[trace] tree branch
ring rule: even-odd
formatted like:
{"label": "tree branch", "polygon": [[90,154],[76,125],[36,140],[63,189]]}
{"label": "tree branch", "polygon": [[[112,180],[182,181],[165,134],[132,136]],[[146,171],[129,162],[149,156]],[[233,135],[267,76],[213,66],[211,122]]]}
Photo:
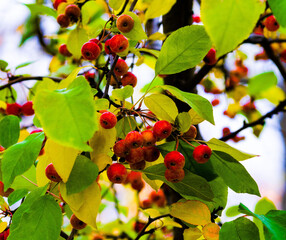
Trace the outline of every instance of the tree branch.
{"label": "tree branch", "polygon": [[[168,217],[172,218],[174,217],[169,214],[165,214],[154,218],[149,217],[148,220],[148,221],[141,231],[139,233],[135,239],[133,240],[137,240],[139,239],[144,235],[148,233],[150,232],[148,231],[147,233],[146,230],[150,224],[157,220],[161,219],[162,218]],[[154,231],[152,230],[150,233],[151,233]]]}
{"label": "tree branch", "polygon": [[238,133],[245,129],[249,127],[252,127],[258,125],[264,125],[265,123],[265,119],[270,118],[274,115],[284,111],[286,110],[284,109],[286,105],[286,99],[282,101],[274,108],[274,109],[258,119],[257,120],[250,123],[248,123],[244,122],[243,126],[234,132],[231,133],[219,139],[219,140],[224,141],[226,141],[230,139],[235,137]]}
{"label": "tree branch", "polygon": [[57,82],[59,82],[63,79],[61,78],[46,76],[38,76],[32,77],[34,76],[23,77],[21,76],[17,78],[8,82],[7,84],[0,86],[0,90],[4,89],[11,86],[12,85],[16,83],[17,83],[30,80],[36,80],[41,81],[45,78],[49,78],[54,81]]}

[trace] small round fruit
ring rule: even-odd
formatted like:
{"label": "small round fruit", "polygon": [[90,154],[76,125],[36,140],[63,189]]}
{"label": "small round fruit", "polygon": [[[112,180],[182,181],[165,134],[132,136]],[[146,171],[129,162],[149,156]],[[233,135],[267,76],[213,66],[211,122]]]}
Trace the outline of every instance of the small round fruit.
{"label": "small round fruit", "polygon": [[126,74],[127,74],[129,66],[128,68],[128,66],[126,62],[122,59],[118,59],[118,60],[115,66],[114,71],[115,75],[118,76],[122,76]]}
{"label": "small round fruit", "polygon": [[115,116],[113,113],[106,111],[108,112],[104,112],[100,117],[100,124],[102,128],[106,129],[110,129],[114,127],[115,127],[115,126],[117,122],[116,114]]}
{"label": "small round fruit", "polygon": [[51,163],[46,167],[45,171],[46,177],[50,180],[54,182],[61,182],[62,180],[62,179],[58,174],[53,164]]}
{"label": "small round fruit", "polygon": [[133,170],[144,170],[146,165],[146,161],[144,159],[143,161],[137,162],[132,164],[131,162],[130,164],[130,168]]}
{"label": "small round fruit", "polygon": [[4,184],[1,180],[0,183],[0,195],[5,197],[9,197],[9,195],[15,190],[11,188],[8,188],[5,192],[4,189]]}
{"label": "small round fruit", "polygon": [[59,53],[64,56],[66,57],[70,57],[73,55],[68,51],[67,46],[66,44],[61,44],[59,48]]}
{"label": "small round fruit", "polygon": [[158,148],[154,146],[149,146],[151,147],[143,147],[144,153],[144,160],[148,162],[152,162],[156,161],[159,157],[160,156],[160,152]]}
{"label": "small round fruit", "polygon": [[53,4],[54,9],[56,9],[57,10],[60,3],[67,2],[67,0],[55,0]]}
{"label": "small round fruit", "polygon": [[58,14],[57,20],[58,24],[63,28],[67,28],[69,26],[70,22],[70,21],[69,17],[64,14],[60,14],[59,16]]}
{"label": "small round fruit", "polygon": [[104,47],[106,54],[115,54],[110,48],[110,44],[111,40],[110,42],[111,39],[107,39],[109,40],[106,40]]}
{"label": "small round fruit", "polygon": [[27,116],[31,116],[34,115],[33,102],[31,101],[30,101],[26,102],[26,103],[22,105],[21,110],[23,115]]}
{"label": "small round fruit", "polygon": [[95,72],[89,71],[84,73],[84,77],[89,81],[87,82],[93,82],[95,78]]}
{"label": "small round fruit", "polygon": [[280,57],[281,61],[286,62],[286,49],[284,50],[280,53]]}
{"label": "small round fruit", "polygon": [[184,179],[185,173],[183,169],[172,170],[170,169],[166,169],[165,173],[165,177],[167,181],[175,183],[182,181]]}
{"label": "small round fruit", "polygon": [[202,22],[201,21],[200,16],[196,15],[192,15],[193,22],[198,23]]}
{"label": "small round fruit", "polygon": [[126,169],[124,165],[119,163],[115,163],[111,165],[110,165],[107,170],[107,175],[109,180],[113,183],[123,183],[125,180],[128,174]]}
{"label": "small round fruit", "polygon": [[183,137],[187,139],[187,140],[191,139],[195,139],[197,135],[197,128],[193,125],[191,125],[188,131],[183,134]]}
{"label": "small round fruit", "polygon": [[134,231],[138,233],[141,232],[144,227],[145,227],[146,223],[142,222],[141,222],[137,220],[134,224],[133,227]]}
{"label": "small round fruit", "polygon": [[124,33],[128,33],[129,32],[133,29],[134,25],[134,20],[131,16],[124,14],[120,16],[119,16],[116,22],[116,25],[119,31]]}
{"label": "small round fruit", "polygon": [[213,48],[212,47],[204,58],[203,61],[208,65],[213,65],[217,62],[216,55],[216,50]]}
{"label": "small round fruit", "polygon": [[21,105],[17,103],[13,103],[9,104],[8,102],[6,109],[6,114],[9,115],[14,115],[19,116],[21,113]]}
{"label": "small round fruit", "polygon": [[162,120],[155,123],[153,129],[153,133],[157,140],[158,141],[166,138],[170,136],[172,131],[172,126],[169,122],[165,120]]}
{"label": "small round fruit", "polygon": [[152,201],[149,199],[144,199],[140,204],[141,208],[144,209],[150,208],[152,205]]}
{"label": "small round fruit", "polygon": [[139,193],[144,187],[145,184],[142,180],[138,182],[133,182],[132,181],[131,186],[135,191],[136,189]]}
{"label": "small round fruit", "polygon": [[147,147],[154,146],[156,142],[156,137],[154,135],[152,130],[146,130],[142,132],[141,133],[143,137],[143,146]]}
{"label": "small round fruit", "polygon": [[84,59],[90,60],[94,60],[98,58],[100,54],[101,51],[99,46],[96,43],[92,42],[88,42],[84,44],[83,45],[81,49],[81,52]]}
{"label": "small round fruit", "polygon": [[220,100],[216,98],[217,99],[215,99],[211,102],[212,106],[217,106],[220,102]]}
{"label": "small round fruit", "polygon": [[173,170],[182,169],[184,167],[185,163],[185,157],[180,152],[176,151],[172,151],[167,154],[166,155],[164,159],[164,163],[167,169]]}
{"label": "small round fruit", "polygon": [[90,39],[89,42],[93,42],[97,44],[102,51],[103,46],[102,48],[102,44],[98,39],[94,38],[92,39]]}
{"label": "small round fruit", "polygon": [[127,177],[125,181],[126,185],[128,183],[137,182],[141,182],[142,180],[142,173],[140,172],[130,171],[127,176]]}
{"label": "small round fruit", "polygon": [[114,146],[113,147],[114,154],[119,157],[126,158],[126,157],[129,153],[129,148],[126,146],[125,141],[126,140],[121,140],[117,142],[116,142]]}
{"label": "small round fruit", "polygon": [[131,148],[129,154],[125,157],[126,161],[130,164],[131,162],[131,164],[139,162],[144,160],[144,151],[143,149],[139,147],[140,148]]}
{"label": "small round fruit", "polygon": [[206,145],[200,145],[196,147],[193,152],[193,156],[194,160],[198,163],[202,163],[201,164],[208,162],[209,158],[210,159],[212,152],[211,148],[210,148]]}
{"label": "small round fruit", "polygon": [[203,228],[202,231],[204,238],[211,240],[219,240],[219,235],[220,227],[215,223],[210,223],[206,224]]}
{"label": "small round fruit", "polygon": [[157,193],[155,190],[150,193],[149,198],[152,202],[153,203],[155,203],[158,207],[162,207],[164,206],[166,202],[166,198],[164,192],[163,193],[162,189],[159,189]]}
{"label": "small round fruit", "polygon": [[125,143],[128,148],[138,148],[142,146],[143,144],[143,137],[141,133],[137,131],[132,131],[128,133],[125,138]]}
{"label": "small round fruit", "polygon": [[65,15],[69,18],[71,22],[77,22],[81,14],[81,10],[80,9],[77,5],[73,4],[69,5],[65,8]]}
{"label": "small round fruit", "polygon": [[278,30],[280,26],[276,19],[273,15],[270,16],[265,19],[265,20],[264,24],[267,30],[273,32],[271,31],[276,31]]}
{"label": "small round fruit", "polygon": [[112,52],[117,53],[123,52],[124,51],[129,47],[129,43],[127,38],[121,34],[120,34],[113,36],[110,40],[109,46]]}
{"label": "small round fruit", "polygon": [[122,86],[132,85],[130,86],[135,87],[137,84],[137,78],[133,73],[129,72],[128,72],[124,75],[123,76],[121,80]]}
{"label": "small round fruit", "polygon": [[75,214],[73,214],[70,219],[70,223],[73,228],[77,230],[79,230],[83,229],[88,225],[82,221],[75,216]]}

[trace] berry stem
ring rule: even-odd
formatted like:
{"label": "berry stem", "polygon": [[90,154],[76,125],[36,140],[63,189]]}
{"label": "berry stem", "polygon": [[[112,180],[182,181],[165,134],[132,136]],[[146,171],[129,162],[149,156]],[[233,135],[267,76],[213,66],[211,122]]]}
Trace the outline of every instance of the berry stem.
{"label": "berry stem", "polygon": [[189,145],[195,148],[196,146],[193,145],[184,138],[182,136],[181,139]]}

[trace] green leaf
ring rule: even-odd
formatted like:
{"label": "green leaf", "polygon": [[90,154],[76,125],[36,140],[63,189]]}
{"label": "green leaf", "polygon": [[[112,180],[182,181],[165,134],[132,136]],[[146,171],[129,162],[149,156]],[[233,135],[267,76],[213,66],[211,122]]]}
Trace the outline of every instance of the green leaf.
{"label": "green leaf", "polygon": [[37,182],[36,177],[36,168],[33,164],[27,171],[20,175],[15,178],[12,185],[11,184],[11,188],[16,189],[14,190],[20,189],[24,189],[24,188],[29,190],[30,191],[31,191],[38,187],[34,185]]}
{"label": "green leaf", "polygon": [[223,224],[219,233],[219,239],[222,240],[230,240],[228,239],[237,240],[259,240],[259,234],[257,226],[251,221],[249,219],[242,217],[240,217],[231,222],[227,222]]}
{"label": "green leaf", "polygon": [[0,121],[0,145],[1,145],[5,148],[7,148],[14,144],[18,141],[20,133],[20,122],[18,117],[13,115],[9,115],[5,117]]}
{"label": "green leaf", "polygon": [[257,155],[248,154],[240,151],[232,147],[224,142],[214,138],[213,138],[207,142],[207,145],[213,150],[223,152],[231,156],[238,161],[242,161],[256,156]]}
{"label": "green leaf", "polygon": [[56,10],[53,9],[47,6],[40,4],[23,4],[26,6],[30,9],[31,13],[31,14],[36,15],[46,15],[51,16],[55,18],[57,18],[57,14]]}
{"label": "green leaf", "polygon": [[166,120],[172,123],[174,123],[175,120],[178,114],[178,110],[176,105],[173,100],[165,95],[161,94],[152,94],[151,96],[145,97],[144,102],[147,107],[151,111],[161,120]]}
{"label": "green leaf", "polygon": [[[265,197],[261,199],[257,202],[254,213],[262,215],[262,214],[266,214],[271,210],[276,210],[274,203]],[[260,240],[265,240],[263,225],[263,224],[259,219],[255,218],[253,218],[253,221],[257,226],[259,230],[260,238]]]}
{"label": "green leaf", "polygon": [[145,16],[146,20],[149,19],[155,18],[164,15],[170,11],[172,7],[176,2],[176,0],[153,0],[148,2],[150,2],[150,4],[147,9]]}
{"label": "green leaf", "polygon": [[11,91],[9,88],[7,88],[0,90],[0,100],[1,100],[8,103],[13,103],[16,101],[13,99],[17,99],[17,93],[13,87],[11,87]]}
{"label": "green leaf", "polygon": [[103,7],[101,4],[94,1],[89,1],[85,3],[81,8],[82,24],[85,25],[90,23],[94,20],[100,17],[104,11]]}
{"label": "green leaf", "polygon": [[201,199],[209,201],[212,201],[214,195],[208,182],[203,178],[186,170],[185,171],[185,176],[183,180],[177,183],[172,183],[166,180],[165,175],[164,176],[166,168],[163,163],[161,164],[154,165],[143,170],[143,171],[149,179],[154,180],[160,180],[164,182],[172,188],[177,192],[183,195],[188,196],[195,196]]}
{"label": "green leaf", "polygon": [[245,0],[241,1],[233,0],[214,0],[208,1],[204,0],[201,4],[201,18],[206,30],[212,41],[217,51],[217,57],[218,57],[233,50],[244,40],[248,37],[253,30],[260,16],[260,14],[264,12],[265,8],[265,2],[256,0]]}
{"label": "green leaf", "polygon": [[98,168],[96,164],[86,157],[82,155],[79,155],[76,159],[73,167],[68,180],[66,184],[67,193],[68,195],[80,192],[84,190],[93,183],[96,179],[98,175]]}
{"label": "green leaf", "polygon": [[120,101],[123,101],[128,98],[132,96],[134,91],[133,87],[130,85],[128,85],[123,88],[119,89],[114,89],[112,92],[112,97]]}
{"label": "green leaf", "polygon": [[160,86],[160,88],[161,88],[168,91],[178,99],[188,104],[199,116],[213,124],[214,124],[213,111],[213,109],[211,103],[206,99],[196,94],[185,92],[180,90],[175,87],[168,85]]}
{"label": "green leaf", "polygon": [[9,205],[13,205],[14,204],[20,200],[28,194],[28,189],[19,189],[14,191],[9,195],[8,200]]}
{"label": "green leaf", "polygon": [[69,34],[67,41],[67,46],[68,50],[72,53],[73,57],[77,58],[77,59],[81,58],[81,49],[83,44],[87,42],[88,42],[89,39],[87,33],[85,29],[77,27],[76,29],[72,30]]}
{"label": "green leaf", "polygon": [[9,239],[12,240],[27,239],[27,234],[29,234],[29,239],[34,240],[40,239],[45,240],[58,240],[61,230],[62,218],[62,214],[61,209],[58,204],[53,198],[53,197],[48,195],[44,195],[35,200],[31,205],[28,211],[25,212],[20,220],[17,224],[13,226],[14,222],[12,223],[13,228],[11,228]]}
{"label": "green leaf", "polygon": [[178,114],[175,121],[175,125],[177,126],[179,131],[183,133],[188,131],[191,125],[191,118],[189,114],[190,113],[184,112],[182,112]]}
{"label": "green leaf", "polygon": [[266,215],[262,215],[256,214],[250,211],[246,206],[241,203],[240,202],[239,208],[240,212],[241,212],[254,217],[258,219],[263,223],[265,228],[264,229],[265,239],[270,240],[277,240],[286,239],[286,211],[278,210],[270,210]]}
{"label": "green leaf", "polygon": [[6,61],[2,60],[0,60],[0,70],[4,72],[7,71],[6,69],[8,65],[8,63]]}
{"label": "green leaf", "polygon": [[13,182],[15,177],[25,172],[32,166],[38,155],[41,149],[43,141],[46,135],[42,132],[40,133],[35,133],[30,135],[23,141],[12,146],[5,150],[2,161],[1,166],[3,181],[5,186],[5,190],[8,189]]}
{"label": "green leaf", "polygon": [[274,72],[265,72],[249,79],[248,90],[248,91],[251,96],[255,96],[266,90],[270,89],[272,87],[277,85],[277,78]]}
{"label": "green leaf", "polygon": [[272,11],[276,18],[278,22],[281,26],[286,27],[286,18],[285,14],[286,8],[286,3],[285,1],[277,0],[268,0],[268,2]]}
{"label": "green leaf", "polygon": [[119,10],[122,5],[123,5],[124,1],[125,0],[109,0],[109,2],[108,2],[110,7],[114,10]]}
{"label": "green leaf", "polygon": [[33,61],[29,62],[27,62],[20,64],[15,67],[15,70],[22,68],[31,64],[35,62]]}
{"label": "green leaf", "polygon": [[131,31],[127,33],[122,33],[124,36],[131,40],[137,41],[147,39],[147,36],[142,27],[140,18],[134,13],[132,12],[124,12],[124,14],[128,15],[133,18],[134,22],[134,25]]}
{"label": "green leaf", "polygon": [[180,28],[174,32],[167,38],[162,47],[155,67],[155,75],[162,74],[175,74],[194,67],[199,64],[211,48],[211,42],[203,26],[195,25]]}
{"label": "green leaf", "polygon": [[73,81],[66,90],[57,90],[53,91],[49,90],[43,90],[38,92],[35,97],[34,104],[35,113],[42,125],[48,138],[50,138],[56,142],[63,145],[85,151],[91,151],[91,148],[86,143],[93,135],[93,133],[97,130],[95,108],[93,97],[91,93],[91,89],[88,83],[84,77],[80,76]]}
{"label": "green leaf", "polygon": [[210,161],[215,171],[224,181],[231,189],[238,193],[245,193],[254,194],[260,196],[259,190],[257,184],[250,175],[242,164],[229,155],[223,152],[217,151],[213,151],[211,156]]}
{"label": "green leaf", "polygon": [[109,101],[107,99],[103,98],[99,99],[96,99],[94,103],[95,103],[95,109],[98,110],[105,110],[109,108]]}
{"label": "green leaf", "polygon": [[129,133],[131,131],[135,130],[135,129],[137,126],[136,121],[134,117],[131,117],[127,116],[129,117],[124,117],[118,121],[115,127],[116,129],[118,139],[119,138],[120,138],[124,139],[128,132]]}
{"label": "green leaf", "polygon": [[25,199],[24,201],[13,215],[13,222],[10,227],[10,233],[16,229],[19,224],[22,218],[25,213],[29,212],[30,208],[36,200],[37,200],[46,193],[47,187],[48,186],[43,186],[45,187],[41,187],[37,188],[29,193]]}
{"label": "green leaf", "polygon": [[154,88],[152,87],[164,85],[164,80],[160,77],[156,77],[152,82],[145,85],[144,86],[140,91],[143,93],[144,93],[149,89]]}
{"label": "green leaf", "polygon": [[237,204],[236,206],[232,206],[227,209],[225,213],[227,217],[234,217],[241,214],[239,211],[239,208]]}

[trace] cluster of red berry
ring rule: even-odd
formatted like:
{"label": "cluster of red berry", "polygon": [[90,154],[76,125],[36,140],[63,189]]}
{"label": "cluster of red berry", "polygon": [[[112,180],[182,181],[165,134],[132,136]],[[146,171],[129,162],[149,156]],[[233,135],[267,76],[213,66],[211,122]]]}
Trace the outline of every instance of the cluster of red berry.
{"label": "cluster of red berry", "polygon": [[[71,4],[67,6],[66,7],[64,13],[65,14],[59,14],[57,18],[57,21],[62,28],[66,28],[68,27],[72,24],[76,23],[79,19],[81,15],[81,11],[79,7],[75,4]],[[55,8],[57,9],[59,4],[67,1],[63,0],[65,1],[56,1],[54,4]]]}
{"label": "cluster of red berry", "polygon": [[30,116],[34,114],[33,104],[32,101],[29,101],[22,105],[21,105],[17,103],[7,103],[6,110],[6,114],[9,115],[13,115],[20,116],[22,113],[25,116]]}

